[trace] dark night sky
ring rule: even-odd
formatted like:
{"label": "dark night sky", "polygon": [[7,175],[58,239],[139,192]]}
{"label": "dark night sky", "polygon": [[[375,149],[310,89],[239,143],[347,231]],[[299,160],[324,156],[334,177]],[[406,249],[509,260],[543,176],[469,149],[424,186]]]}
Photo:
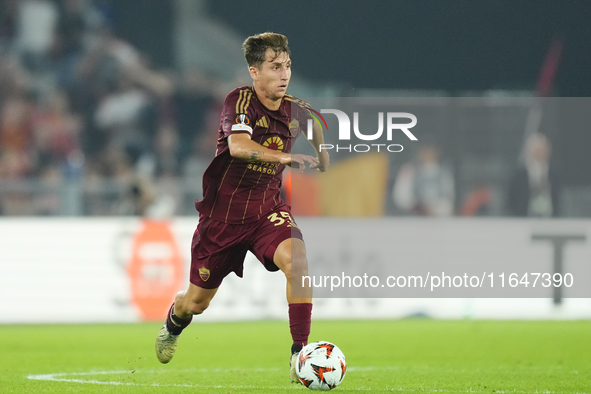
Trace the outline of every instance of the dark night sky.
{"label": "dark night sky", "polygon": [[497,88],[531,89],[535,86],[546,51],[552,39],[560,35],[564,41],[563,53],[555,84],[555,94],[561,96],[591,96],[591,1],[527,0],[437,0],[355,1],[323,0],[275,1],[252,0],[241,2],[230,0],[211,0],[207,7],[213,16],[224,21],[245,36],[265,31],[279,32],[288,35],[295,69],[311,80],[343,82],[356,88],[443,89],[452,91]]}

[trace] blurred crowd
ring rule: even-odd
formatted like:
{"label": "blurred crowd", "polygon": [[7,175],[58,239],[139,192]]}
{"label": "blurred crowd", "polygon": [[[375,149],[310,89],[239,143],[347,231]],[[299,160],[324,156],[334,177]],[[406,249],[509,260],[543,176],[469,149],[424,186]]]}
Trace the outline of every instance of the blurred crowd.
{"label": "blurred crowd", "polygon": [[[468,216],[487,216],[494,196],[493,190],[485,185],[471,190],[462,202],[456,197],[455,176],[452,166],[442,158],[440,146],[434,139],[428,137],[423,139],[413,160],[402,165],[396,176],[392,191],[392,199],[399,213],[409,215],[440,217],[448,217],[453,215]],[[562,184],[560,174],[555,164],[551,159],[551,143],[543,133],[533,132],[526,137],[518,166],[510,173],[503,204],[503,211],[506,216],[547,218],[560,216]]]}
{"label": "blurred crowd", "polygon": [[[235,87],[251,83],[247,73],[223,84],[222,79],[195,66],[183,70],[158,68],[150,58],[120,36],[114,27],[116,14],[115,0],[0,0],[0,215],[170,215],[192,213],[193,199],[200,198],[202,174],[214,154],[220,110],[226,93]],[[484,214],[493,197],[490,188],[475,189],[465,200],[459,201],[453,168],[443,158],[438,144],[427,139],[423,142],[414,159],[398,168],[390,198],[398,214],[431,216],[472,215]],[[549,167],[550,143],[544,136],[535,133],[525,144],[523,163],[511,179],[505,212],[517,216],[558,216],[560,179],[554,168]]]}
{"label": "blurred crowd", "polygon": [[[186,177],[200,190],[199,175],[215,151],[215,133],[204,133],[218,128],[221,101],[227,90],[214,75],[210,75],[195,67],[181,72],[153,67],[148,57],[114,31],[112,2],[101,0],[0,0],[0,181],[4,185],[0,194],[0,214],[27,214],[31,215],[64,213],[64,195],[53,186],[64,184],[64,180],[81,179],[79,193],[83,193],[88,206],[78,208],[86,214],[141,214],[156,202],[159,187],[166,189],[168,198],[174,194],[171,180]],[[109,204],[92,203],[93,190],[105,191],[111,188],[120,195]],[[27,193],[26,186],[17,186],[34,178],[46,193]]]}

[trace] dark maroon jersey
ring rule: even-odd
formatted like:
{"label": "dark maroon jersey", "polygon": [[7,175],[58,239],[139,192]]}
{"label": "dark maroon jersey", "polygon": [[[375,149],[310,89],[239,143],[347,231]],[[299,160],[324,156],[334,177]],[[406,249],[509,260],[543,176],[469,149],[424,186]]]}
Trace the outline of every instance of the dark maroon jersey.
{"label": "dark maroon jersey", "polygon": [[285,95],[277,111],[269,110],[259,101],[253,87],[244,86],[236,89],[229,93],[225,100],[221,115],[216,154],[203,176],[203,200],[196,202],[195,207],[201,214],[221,222],[233,224],[242,224],[259,220],[283,202],[280,196],[280,191],[284,166],[278,163],[254,162],[235,158],[230,155],[227,138],[231,134],[248,133],[252,140],[270,149],[290,153],[293,144],[310,117],[309,104],[290,95]]}

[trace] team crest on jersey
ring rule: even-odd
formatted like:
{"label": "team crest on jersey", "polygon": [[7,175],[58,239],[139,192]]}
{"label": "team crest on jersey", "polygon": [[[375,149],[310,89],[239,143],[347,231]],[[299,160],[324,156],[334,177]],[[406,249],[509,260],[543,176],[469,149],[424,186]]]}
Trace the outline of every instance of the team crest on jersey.
{"label": "team crest on jersey", "polygon": [[283,151],[284,146],[283,142],[280,137],[276,136],[274,136],[269,138],[262,144],[263,146],[273,150],[279,151]]}
{"label": "team crest on jersey", "polygon": [[293,137],[297,136],[299,128],[300,128],[300,123],[297,119],[293,119],[289,124],[290,132]]}
{"label": "team crest on jersey", "polygon": [[210,270],[204,267],[200,267],[202,268],[199,268],[199,275],[201,279],[205,282],[209,279],[210,275]]}

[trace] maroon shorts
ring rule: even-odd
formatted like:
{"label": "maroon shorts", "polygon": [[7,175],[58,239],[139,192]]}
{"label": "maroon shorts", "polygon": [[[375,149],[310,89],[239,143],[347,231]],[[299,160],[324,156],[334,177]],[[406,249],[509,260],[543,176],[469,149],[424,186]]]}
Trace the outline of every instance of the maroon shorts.
{"label": "maroon shorts", "polygon": [[200,215],[200,219],[192,240],[190,282],[200,288],[213,289],[219,287],[225,277],[232,271],[239,277],[243,277],[243,264],[247,251],[251,251],[268,271],[276,271],[280,269],[274,264],[273,259],[276,249],[281,242],[290,238],[298,238],[303,240],[301,232],[292,219],[289,206],[283,203],[259,221],[243,224],[225,224]]}

